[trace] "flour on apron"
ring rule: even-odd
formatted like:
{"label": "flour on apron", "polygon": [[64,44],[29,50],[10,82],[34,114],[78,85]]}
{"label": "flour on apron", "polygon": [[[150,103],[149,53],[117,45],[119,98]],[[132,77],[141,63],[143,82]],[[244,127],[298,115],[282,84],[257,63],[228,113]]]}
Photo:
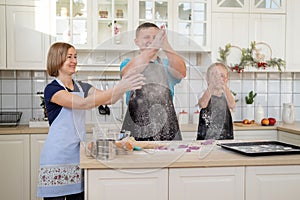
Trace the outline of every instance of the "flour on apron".
{"label": "flour on apron", "polygon": [[135,137],[138,140],[181,140],[181,135],[173,103],[171,94],[168,83],[167,75],[164,66],[159,63],[154,63],[150,62],[142,74],[146,77],[145,85],[140,89],[131,92],[127,110],[123,124],[122,129],[131,131],[131,135]]}

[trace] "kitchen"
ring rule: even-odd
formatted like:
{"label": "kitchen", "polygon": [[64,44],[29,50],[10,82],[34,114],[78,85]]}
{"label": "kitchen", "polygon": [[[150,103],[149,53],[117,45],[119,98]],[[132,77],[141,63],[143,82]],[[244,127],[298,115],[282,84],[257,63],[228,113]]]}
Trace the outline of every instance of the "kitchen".
{"label": "kitchen", "polygon": [[[189,64],[186,78],[175,88],[175,106],[177,113],[184,110],[189,114],[188,121],[190,125],[182,125],[184,132],[194,132],[193,113],[197,110],[195,106],[199,93],[205,88],[204,73],[210,61],[218,58],[218,48],[230,43],[245,48],[249,46],[251,41],[266,41],[272,48],[274,57],[284,58],[288,64],[281,74],[275,69],[258,70],[254,69],[243,73],[230,73],[229,83],[230,87],[237,95],[238,102],[234,117],[237,121],[243,120],[247,109],[243,98],[252,90],[258,93],[254,103],[259,102],[263,108],[266,117],[275,117],[280,124],[283,107],[283,103],[293,102],[295,110],[295,122],[299,121],[299,103],[300,86],[299,67],[300,61],[297,55],[297,48],[300,44],[298,36],[300,31],[296,24],[299,17],[296,9],[299,3],[295,1],[281,1],[283,8],[272,12],[259,9],[251,11],[248,2],[241,10],[222,7],[218,9],[216,1],[192,1],[197,5],[205,2],[207,11],[206,29],[200,34],[194,33],[189,35],[200,45],[202,49],[195,49],[179,43],[176,48]],[[46,53],[50,44],[54,40],[48,35],[64,37],[64,31],[57,27],[58,33],[54,33],[48,30],[56,26],[55,21],[63,23],[64,9],[55,9],[55,4],[47,1],[0,1],[0,2],[1,24],[6,24],[0,28],[1,41],[0,41],[1,49],[7,49],[7,51],[1,51],[0,67],[1,101],[1,111],[19,111],[23,113],[20,124],[26,126],[32,118],[40,119],[44,116],[40,98],[37,93],[42,91],[46,84],[52,80],[44,70]],[[94,50],[101,42],[112,36],[113,32],[107,25],[115,18],[105,18],[106,13],[97,23],[92,16],[98,16],[98,5],[89,5],[86,12],[96,13],[94,15],[80,16],[86,20],[87,33],[86,40],[82,41],[76,37],[70,41],[79,43],[75,46],[79,48],[79,57],[82,64],[75,78],[79,80],[87,80],[94,85],[105,88],[107,83],[110,88],[119,80],[118,63],[134,49],[133,44],[126,46],[124,41],[133,41],[133,37],[127,40],[126,36],[122,37],[121,43],[117,44],[111,40],[101,49]],[[111,115],[99,115],[97,108],[87,112],[87,124],[98,122],[106,124],[114,123],[122,118],[123,111],[127,109],[125,103],[121,101],[111,107]],[[175,17],[177,12],[177,1],[160,1],[168,4],[168,18],[164,20],[164,14],[160,14],[161,19],[152,18],[159,22],[168,22],[169,28],[175,32],[185,31],[187,23],[185,18]],[[132,31],[140,21],[147,17],[136,17],[138,13],[130,12],[129,7],[135,11],[139,10],[137,5],[144,6],[146,1],[129,1],[126,5],[129,10],[123,9],[124,19],[120,20],[123,30]],[[32,15],[33,5],[44,4],[48,3],[42,13],[50,18],[48,26],[43,22],[39,32],[24,32],[23,26],[12,26],[18,23],[32,27],[34,18]],[[255,30],[251,16],[255,19],[275,19],[276,26]],[[37,133],[30,137],[37,137],[36,141],[41,142]],[[105,33],[97,35],[95,28]],[[240,128],[236,127],[238,131],[246,131],[244,127]],[[245,20],[239,23],[231,19]],[[24,132],[30,133],[32,129],[28,129]],[[245,34],[238,30],[247,30]],[[17,16],[15,23],[12,16]],[[258,11],[262,13],[256,18]],[[190,21],[197,25],[198,21]],[[29,149],[23,152],[29,154]],[[30,45],[32,51],[27,50]],[[31,20],[25,19],[26,15]],[[77,22],[75,17],[72,22]],[[242,36],[247,39],[241,40]],[[278,130],[267,130],[273,132]],[[25,172],[27,168],[22,168]],[[224,19],[223,23],[220,19]]]}

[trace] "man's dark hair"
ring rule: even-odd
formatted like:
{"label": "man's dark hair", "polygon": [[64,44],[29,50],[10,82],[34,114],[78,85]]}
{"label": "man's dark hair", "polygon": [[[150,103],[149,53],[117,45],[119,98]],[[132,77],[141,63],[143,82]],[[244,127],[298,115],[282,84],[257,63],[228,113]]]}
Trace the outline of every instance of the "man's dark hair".
{"label": "man's dark hair", "polygon": [[137,36],[140,31],[141,30],[146,28],[150,28],[153,27],[159,29],[159,27],[155,24],[150,22],[146,22],[141,24],[137,27],[136,32],[136,38]]}

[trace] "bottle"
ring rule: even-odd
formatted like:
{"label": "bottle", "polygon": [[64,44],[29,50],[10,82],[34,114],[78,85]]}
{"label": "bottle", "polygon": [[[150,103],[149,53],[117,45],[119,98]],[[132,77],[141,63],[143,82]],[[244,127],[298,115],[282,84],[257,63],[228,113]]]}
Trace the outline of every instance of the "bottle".
{"label": "bottle", "polygon": [[187,112],[184,110],[183,110],[178,114],[178,118],[179,124],[188,124],[189,122],[189,117],[188,112]]}
{"label": "bottle", "polygon": [[264,111],[263,107],[259,104],[258,104],[255,110],[255,121],[257,124],[261,124],[261,120],[265,117],[264,115]]}
{"label": "bottle", "polygon": [[200,114],[199,110],[198,110],[194,112],[193,117],[193,124],[198,124],[199,122],[199,114]]}

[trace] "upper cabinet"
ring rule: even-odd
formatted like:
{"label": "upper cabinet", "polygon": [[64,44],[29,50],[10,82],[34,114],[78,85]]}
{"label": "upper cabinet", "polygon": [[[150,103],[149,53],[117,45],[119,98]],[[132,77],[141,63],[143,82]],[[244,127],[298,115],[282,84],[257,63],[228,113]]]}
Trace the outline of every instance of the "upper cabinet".
{"label": "upper cabinet", "polygon": [[[25,6],[37,6],[39,3],[40,5],[43,0],[6,0],[6,6],[7,5]],[[4,1],[5,1],[5,0],[1,0]]]}
{"label": "upper cabinet", "polygon": [[169,20],[173,19],[172,1],[162,0],[163,1],[151,0],[139,0],[134,4],[138,6],[137,9],[138,12],[136,17],[134,20],[134,24],[137,25],[146,22],[152,22],[156,24],[160,27],[160,26],[164,26],[169,29],[170,28],[171,30],[173,23]]}
{"label": "upper cabinet", "polygon": [[182,50],[203,51],[207,51],[211,49],[209,47],[210,45],[210,2],[201,0],[188,1],[176,0],[173,6],[176,16],[173,17],[174,21],[174,26],[173,30],[178,34],[174,41],[174,48]]}
{"label": "upper cabinet", "polygon": [[192,1],[186,0],[177,0],[173,1],[169,0],[158,1],[154,0],[139,0],[133,4],[137,6],[135,8],[136,13],[134,19],[134,29],[140,24],[144,22],[152,22],[159,26],[159,27],[164,26],[168,29],[168,37],[169,41],[175,50],[184,51],[205,51],[209,50],[210,42],[210,38],[208,34],[210,31],[210,2],[203,0],[196,0]]}
{"label": "upper cabinet", "polygon": [[48,11],[47,5],[40,4],[37,6],[6,6],[6,19],[7,53],[7,60],[6,69],[45,69],[46,54],[50,43],[49,38],[48,15]]}
{"label": "upper cabinet", "polygon": [[298,0],[289,0],[287,6],[286,35],[286,62],[287,60],[286,66],[286,70],[289,71],[295,72],[295,71],[299,72],[300,70],[300,58],[299,54],[300,40],[300,36],[299,38],[300,32],[300,28],[299,24],[300,14],[299,10],[300,6],[300,1]]}
{"label": "upper cabinet", "polygon": [[252,41],[267,43],[271,48],[270,56],[285,59],[285,43],[286,9],[286,5],[284,0],[252,0],[248,1],[240,0],[213,0],[212,5],[212,39],[211,37],[212,45],[212,60],[215,61],[219,58],[219,47],[224,48],[226,44],[230,43],[241,48],[249,48]]}
{"label": "upper cabinet", "polygon": [[6,67],[6,41],[5,24],[6,24],[5,17],[5,7],[4,5],[0,5],[0,25],[1,23],[0,30],[0,69],[5,69]]}
{"label": "upper cabinet", "polygon": [[133,5],[131,0],[99,0],[94,2],[92,14],[93,16],[93,40],[93,48],[98,49],[119,50],[126,49],[130,49],[134,47],[133,38],[133,25],[132,21],[133,17]]}
{"label": "upper cabinet", "polygon": [[87,2],[87,0],[59,0],[55,1],[51,1],[51,12],[50,16],[51,22],[51,31],[54,36],[52,39],[52,42],[65,42],[73,44],[76,48],[80,49],[91,48],[92,44],[92,37],[91,20],[90,9],[89,9],[91,1]]}
{"label": "upper cabinet", "polygon": [[286,0],[212,0],[212,11],[215,12],[245,12],[264,13],[285,13],[286,11]]}

